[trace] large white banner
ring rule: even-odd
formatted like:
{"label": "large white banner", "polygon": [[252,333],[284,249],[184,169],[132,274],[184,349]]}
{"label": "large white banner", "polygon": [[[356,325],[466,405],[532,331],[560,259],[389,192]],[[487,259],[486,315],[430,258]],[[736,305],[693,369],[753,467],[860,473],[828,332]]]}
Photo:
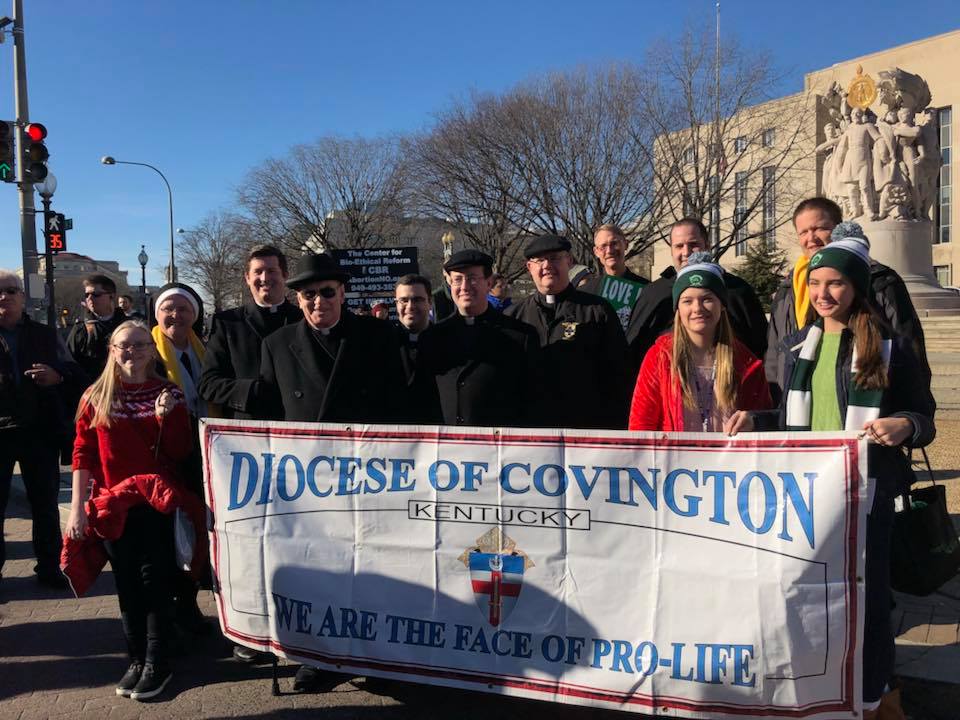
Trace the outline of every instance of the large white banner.
{"label": "large white banner", "polygon": [[853,433],[750,434],[731,439],[719,435],[206,421],[202,430],[207,500],[213,512],[211,550],[222,630],[237,643],[341,671],[647,713],[696,718],[758,717],[836,718],[860,713],[863,547],[867,501],[865,448]]}

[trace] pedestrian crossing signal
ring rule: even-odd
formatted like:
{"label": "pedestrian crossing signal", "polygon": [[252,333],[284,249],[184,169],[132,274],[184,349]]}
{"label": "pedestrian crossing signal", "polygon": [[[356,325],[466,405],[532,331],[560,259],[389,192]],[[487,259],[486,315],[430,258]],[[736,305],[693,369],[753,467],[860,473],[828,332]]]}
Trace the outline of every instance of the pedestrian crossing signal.
{"label": "pedestrian crossing signal", "polygon": [[44,232],[46,244],[46,251],[55,254],[66,251],[66,220],[63,214],[47,211],[44,215]]}

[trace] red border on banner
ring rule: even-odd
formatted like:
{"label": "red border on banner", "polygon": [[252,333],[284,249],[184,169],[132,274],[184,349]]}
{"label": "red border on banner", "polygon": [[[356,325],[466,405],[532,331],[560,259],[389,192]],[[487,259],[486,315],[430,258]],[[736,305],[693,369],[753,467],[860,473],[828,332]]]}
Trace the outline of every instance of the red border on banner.
{"label": "red border on banner", "polygon": [[[435,678],[565,696],[611,703],[685,710],[693,712],[717,712],[747,716],[805,717],[828,712],[854,712],[853,691],[855,681],[856,631],[858,614],[857,593],[850,590],[857,584],[856,561],[859,527],[853,521],[859,508],[858,482],[859,444],[855,439],[794,439],[774,440],[738,439],[736,448],[729,447],[730,439],[681,439],[664,434],[654,439],[632,439],[623,437],[583,437],[496,432],[484,433],[352,430],[349,425],[343,430],[313,426],[289,427],[242,427],[208,422],[204,423],[205,459],[205,483],[211,505],[215,507],[209,460],[213,435],[256,435],[394,442],[430,441],[441,443],[478,444],[554,445],[560,443],[581,447],[616,447],[625,449],[682,448],[694,450],[722,449],[735,452],[770,451],[787,448],[808,452],[841,448],[846,451],[845,478],[847,501],[845,505],[845,533],[847,538],[844,566],[847,617],[842,698],[794,708],[775,706],[748,706],[718,703],[700,703],[679,697],[616,693],[602,688],[516,676],[472,673],[462,669],[411,663],[405,664],[351,656],[340,657],[286,645],[264,637],[248,635],[227,626],[223,592],[216,593],[225,636],[332,665]],[[219,578],[219,539],[215,529],[210,529],[215,578]]]}

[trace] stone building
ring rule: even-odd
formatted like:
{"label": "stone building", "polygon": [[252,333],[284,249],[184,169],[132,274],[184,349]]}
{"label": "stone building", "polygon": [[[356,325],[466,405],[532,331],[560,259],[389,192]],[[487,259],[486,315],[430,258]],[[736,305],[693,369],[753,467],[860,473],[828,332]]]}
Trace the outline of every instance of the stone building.
{"label": "stone building", "polygon": [[[824,155],[816,153],[817,147],[829,142],[824,127],[830,123],[824,99],[835,82],[845,89],[861,67],[864,74],[878,80],[881,71],[899,68],[922,77],[928,83],[932,97],[930,107],[936,123],[943,165],[938,178],[937,196],[931,214],[934,234],[933,263],[936,277],[942,286],[960,286],[960,261],[954,229],[960,220],[956,209],[960,199],[953,177],[952,149],[956,140],[953,110],[960,107],[960,76],[955,72],[960,60],[960,29],[848,60],[805,74],[802,92],[753,107],[736,120],[745,127],[743,135],[730,138],[730,147],[723,150],[724,161],[734,164],[724,176],[735,185],[740,181],[743,186],[725,194],[719,207],[704,213],[704,220],[711,226],[719,224],[718,236],[729,236],[744,205],[741,199],[758,198],[749,208],[749,219],[739,231],[744,240],[733,243],[720,262],[734,271],[741,264],[749,243],[770,242],[783,249],[792,263],[799,251],[789,218],[798,199],[822,192]],[[739,172],[736,163],[742,162],[756,170],[758,153],[780,149],[790,142],[789,152],[794,159],[783,173]],[[654,268],[660,268],[670,263],[669,248],[664,242],[655,247]],[[791,113],[802,113],[802,128],[789,127]],[[759,131],[760,143],[738,141],[756,137]],[[789,125],[786,133],[780,128],[785,121]]]}

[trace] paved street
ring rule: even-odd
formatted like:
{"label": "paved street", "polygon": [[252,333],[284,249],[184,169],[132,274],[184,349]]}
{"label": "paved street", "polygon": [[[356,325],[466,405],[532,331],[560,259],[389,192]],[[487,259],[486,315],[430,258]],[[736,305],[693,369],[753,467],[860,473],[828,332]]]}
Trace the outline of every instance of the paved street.
{"label": "paved street", "polygon": [[[303,718],[321,715],[331,718],[482,718],[523,716],[527,718],[619,718],[622,714],[386,681],[358,679],[319,696],[290,693],[294,665],[280,665],[281,696],[271,696],[270,665],[244,666],[231,659],[230,646],[217,634],[189,644],[188,651],[176,659],[176,675],[162,701],[142,704],[115,696],[112,688],[126,666],[112,575],[105,571],[88,597],[79,600],[37,586],[31,574],[30,527],[24,499],[15,493],[8,512],[7,537],[8,559],[0,586],[0,720],[58,717],[95,718]],[[904,677],[906,709],[914,720],[958,720],[960,708],[960,579],[954,581],[931,599],[899,597],[895,620],[899,629],[898,666]],[[939,435],[931,454],[939,479],[947,485],[954,519],[960,523],[960,421],[939,423]],[[201,593],[203,611],[211,618],[216,616],[210,592]]]}

